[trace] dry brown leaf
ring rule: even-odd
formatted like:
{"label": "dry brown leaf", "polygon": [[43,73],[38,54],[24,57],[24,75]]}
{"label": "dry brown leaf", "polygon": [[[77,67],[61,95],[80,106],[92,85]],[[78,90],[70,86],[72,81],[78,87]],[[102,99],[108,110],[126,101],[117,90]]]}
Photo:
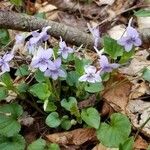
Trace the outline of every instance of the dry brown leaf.
{"label": "dry brown leaf", "polygon": [[129,96],[131,89],[132,85],[130,81],[123,76],[118,77],[116,75],[114,78],[109,81],[108,82],[105,89],[106,89],[103,94],[103,98],[114,108],[114,110],[124,113],[125,113],[125,109],[128,102]]}
{"label": "dry brown leaf", "polygon": [[92,150],[119,150],[119,148],[108,148],[102,145],[103,144],[99,144],[95,146]]}
{"label": "dry brown leaf", "polygon": [[[141,127],[150,116],[150,103],[149,101],[135,100],[130,100],[127,106],[126,111],[127,114],[131,120],[132,123],[134,127],[138,129],[140,127]],[[148,121],[146,125],[142,128],[141,132],[147,136],[150,137],[150,121]]]}
{"label": "dry brown leaf", "polygon": [[138,82],[136,79],[133,83],[132,81],[133,84],[130,96],[129,95],[129,99],[134,100],[132,99],[136,99],[140,97],[145,94],[150,94],[150,88],[148,84],[143,81],[144,82],[138,83]]}
{"label": "dry brown leaf", "polygon": [[46,136],[49,141],[55,143],[57,143],[61,145],[81,145],[86,142],[89,141],[87,142],[91,141],[95,141],[97,140],[95,132],[95,130],[90,128],[82,128],[78,129],[70,131],[58,133],[51,134]]}
{"label": "dry brown leaf", "polygon": [[146,50],[143,50],[139,51],[136,53],[129,66],[123,67],[119,69],[121,73],[129,75],[135,75],[139,74],[141,70],[145,67],[150,66],[150,61],[146,59],[149,55],[149,54]]}
{"label": "dry brown leaf", "polygon": [[111,28],[108,32],[108,33],[110,36],[112,38],[116,40],[120,39],[124,32],[125,32],[125,28],[126,28],[122,23],[121,25],[117,25]]}
{"label": "dry brown leaf", "polygon": [[140,149],[145,150],[148,148],[148,143],[140,136],[138,136],[134,144],[134,150],[142,150]]}

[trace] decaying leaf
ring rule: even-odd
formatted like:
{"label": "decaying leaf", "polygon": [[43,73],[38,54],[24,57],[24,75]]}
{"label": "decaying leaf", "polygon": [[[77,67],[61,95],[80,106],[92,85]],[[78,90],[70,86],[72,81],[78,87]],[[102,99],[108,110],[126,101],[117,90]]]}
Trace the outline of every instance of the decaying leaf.
{"label": "decaying leaf", "polygon": [[114,108],[114,110],[124,113],[125,111],[126,106],[128,102],[130,92],[132,84],[131,83],[128,79],[123,76],[118,77],[116,76],[109,80],[106,86],[105,90],[103,94],[103,98]]}
{"label": "decaying leaf", "polygon": [[81,145],[86,142],[89,141],[87,142],[95,141],[97,140],[95,132],[95,130],[90,128],[81,128],[79,129],[78,129],[66,132],[57,133],[51,134],[46,136],[49,141],[55,143],[57,143],[61,145]]}
{"label": "decaying leaf", "polygon": [[136,99],[140,97],[145,94],[150,94],[150,88],[148,84],[141,80],[141,83],[138,83],[138,80],[133,80],[132,82],[133,84],[130,96],[129,95],[129,99],[134,100],[132,99]]}
{"label": "decaying leaf", "polygon": [[95,2],[98,6],[105,5],[111,5],[116,1],[114,0],[95,0]]}
{"label": "decaying leaf", "polygon": [[99,144],[95,146],[92,150],[119,150],[119,148],[110,148],[106,147],[101,144]]}
{"label": "decaying leaf", "polygon": [[143,68],[148,66],[150,65],[150,61],[148,59],[147,61],[147,56],[148,58],[149,54],[146,50],[142,50],[140,51],[139,51],[136,53],[129,66],[123,67],[119,69],[121,73],[128,75],[132,75],[130,76],[134,75],[134,76],[140,73]]}
{"label": "decaying leaf", "polygon": [[[150,103],[149,101],[135,100],[130,100],[127,106],[126,111],[127,114],[131,120],[132,123],[134,127],[138,129],[138,128],[142,126],[150,116]],[[147,136],[150,137],[150,121],[148,121],[145,126],[141,129],[141,132]]]}
{"label": "decaying leaf", "polygon": [[142,150],[140,149],[146,150],[148,147],[148,143],[140,136],[138,136],[134,144],[134,149],[136,150],[140,150],[138,149]]}
{"label": "decaying leaf", "polygon": [[112,38],[116,40],[120,39],[123,34],[125,31],[126,27],[122,24],[118,25],[117,25],[111,28],[108,32],[108,33],[110,36]]}

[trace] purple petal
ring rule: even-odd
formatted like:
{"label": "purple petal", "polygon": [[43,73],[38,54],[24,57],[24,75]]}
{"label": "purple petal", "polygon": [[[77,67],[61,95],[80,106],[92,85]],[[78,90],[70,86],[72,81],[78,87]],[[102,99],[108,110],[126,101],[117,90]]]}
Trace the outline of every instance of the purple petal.
{"label": "purple petal", "polygon": [[89,74],[90,73],[96,73],[96,67],[92,66],[85,66],[84,69],[85,69],[85,73]]}
{"label": "purple petal", "polygon": [[62,59],[58,58],[54,61],[54,63],[57,69],[58,68],[61,66],[61,60]]}
{"label": "purple petal", "polygon": [[47,69],[44,74],[45,76],[50,77],[51,75],[51,71],[48,69]]}
{"label": "purple petal", "polygon": [[120,65],[116,63],[113,63],[109,65],[111,66],[111,67],[115,69],[119,67]]}
{"label": "purple petal", "polygon": [[127,28],[127,32],[126,30],[127,36],[135,37],[138,37],[139,35],[136,29],[130,26],[128,27]]}
{"label": "purple petal", "polygon": [[33,37],[38,37],[39,36],[39,32],[35,31],[33,31],[32,34]]}
{"label": "purple petal", "polygon": [[47,68],[47,64],[43,64],[39,63],[39,70],[43,72],[45,72]]}
{"label": "purple petal", "polygon": [[12,60],[14,56],[15,55],[10,54],[6,54],[3,56],[3,60],[8,62]]}
{"label": "purple petal", "polygon": [[135,46],[139,46],[143,43],[142,42],[140,38],[136,38],[134,44]]}
{"label": "purple petal", "polygon": [[15,40],[16,40],[16,44],[19,44],[24,43],[25,37],[22,35],[16,35]]}
{"label": "purple petal", "polygon": [[131,42],[130,44],[126,44],[125,47],[125,51],[128,52],[132,49],[133,45]]}
{"label": "purple petal", "polygon": [[51,75],[52,79],[55,80],[58,78],[58,73],[56,73],[52,72]]}
{"label": "purple petal", "polygon": [[82,75],[79,79],[80,82],[84,82],[87,81],[87,75],[85,74],[86,75]]}
{"label": "purple petal", "polygon": [[9,64],[7,63],[3,63],[3,65],[1,67],[2,72],[9,72],[10,70]]}
{"label": "purple petal", "polygon": [[66,74],[63,70],[59,69],[59,75],[60,77],[64,77],[65,79],[66,75]]}
{"label": "purple petal", "polygon": [[108,65],[109,65],[108,59],[105,55],[101,55],[100,60],[100,65],[102,68]]}
{"label": "purple petal", "polygon": [[54,63],[55,62],[50,61],[48,66],[49,70],[56,70],[57,69]]}
{"label": "purple petal", "polygon": [[67,59],[68,55],[68,52],[63,52],[61,53],[63,58],[66,59]]}

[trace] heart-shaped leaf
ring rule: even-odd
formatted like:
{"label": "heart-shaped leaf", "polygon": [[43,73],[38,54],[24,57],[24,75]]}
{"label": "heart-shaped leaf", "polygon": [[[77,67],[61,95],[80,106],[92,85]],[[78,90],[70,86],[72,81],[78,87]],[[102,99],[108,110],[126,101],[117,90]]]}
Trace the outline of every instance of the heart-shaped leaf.
{"label": "heart-shaped leaf", "polygon": [[133,150],[134,141],[133,137],[128,138],[123,144],[120,144],[119,149],[120,150]]}
{"label": "heart-shaped leaf", "polygon": [[46,123],[49,127],[54,128],[58,127],[61,123],[61,119],[59,118],[59,114],[57,112],[53,112],[49,114],[46,119]]}
{"label": "heart-shaped leaf", "polygon": [[98,129],[100,124],[100,115],[98,111],[94,108],[90,107],[92,108],[83,109],[81,113],[81,117],[83,120],[84,121],[90,126],[96,128],[94,129]]}
{"label": "heart-shaped leaf", "polygon": [[38,140],[34,141],[28,146],[27,150],[45,150],[46,145],[46,141],[40,138],[41,139],[36,139]]}
{"label": "heart-shaped leaf", "polygon": [[21,117],[21,115],[23,112],[22,107],[20,105],[16,104],[5,104],[7,105],[0,106],[0,134],[6,136],[12,136],[18,133],[19,132],[21,127],[18,121],[17,120],[20,115]]}
{"label": "heart-shaped leaf", "polygon": [[131,131],[131,125],[129,119],[124,115],[119,113],[115,113],[111,115],[110,120],[111,120],[109,124],[105,123],[103,123],[101,124],[99,129],[97,131],[97,136],[99,140],[100,140],[102,144],[108,147],[119,147],[120,144],[125,142],[127,139]]}
{"label": "heart-shaped leaf", "polygon": [[104,87],[102,83],[91,83],[85,86],[85,91],[86,91],[90,93],[96,93],[101,91],[105,88]]}
{"label": "heart-shaped leaf", "polygon": [[25,142],[24,138],[20,135],[16,135],[11,137],[7,137],[3,136],[0,135],[0,150],[24,150],[25,148]]}
{"label": "heart-shaped leaf", "polygon": [[35,96],[42,100],[46,100],[50,95],[50,91],[47,84],[45,83],[36,83],[38,84],[33,84],[35,85],[31,86],[29,92]]}

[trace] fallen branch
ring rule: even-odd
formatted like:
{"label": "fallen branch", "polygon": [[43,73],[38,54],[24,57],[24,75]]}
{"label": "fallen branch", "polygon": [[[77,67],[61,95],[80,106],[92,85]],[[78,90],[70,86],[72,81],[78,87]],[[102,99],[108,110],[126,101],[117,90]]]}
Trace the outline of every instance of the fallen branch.
{"label": "fallen branch", "polygon": [[[86,33],[77,28],[65,25],[66,24],[58,23],[53,21],[42,19],[41,19],[31,16],[23,14],[21,14],[9,11],[1,10],[0,11],[0,28],[4,28],[9,29],[24,31],[31,31],[40,29],[47,26],[51,26],[51,27],[48,32],[49,34],[59,40],[60,36],[68,43],[73,44],[77,46],[81,46],[83,43],[83,47],[90,48],[88,49],[93,49],[94,42],[93,39],[92,35]],[[146,29],[139,30],[140,33],[143,40],[143,45],[149,43],[150,36],[149,34],[150,29],[148,28]],[[149,47],[149,44],[148,45]],[[100,48],[100,45],[99,46]]]}
{"label": "fallen branch", "polygon": [[23,14],[21,14],[9,11],[1,10],[0,11],[0,28],[12,29],[14,30],[27,31],[31,31],[35,30],[40,29],[47,26],[51,26],[51,27],[48,32],[50,35],[58,39],[60,38],[60,36],[67,42],[71,44],[73,44],[77,46],[81,46],[83,43],[83,46],[89,48],[93,48],[94,43],[91,35],[86,33],[82,31],[77,28],[65,25],[61,23],[58,23],[53,21],[42,19],[41,19],[31,16]]}

